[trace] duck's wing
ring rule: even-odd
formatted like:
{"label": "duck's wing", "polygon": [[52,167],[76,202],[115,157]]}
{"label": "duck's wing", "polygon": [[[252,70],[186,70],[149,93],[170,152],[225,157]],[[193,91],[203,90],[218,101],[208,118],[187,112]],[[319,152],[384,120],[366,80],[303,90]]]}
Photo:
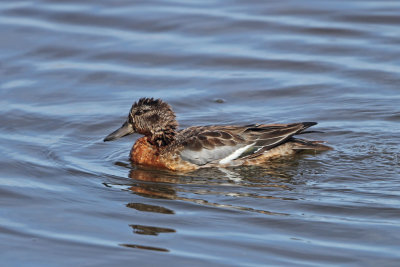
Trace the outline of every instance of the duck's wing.
{"label": "duck's wing", "polygon": [[181,142],[182,149],[180,154],[182,159],[198,165],[202,165],[213,162],[219,161],[240,150],[249,145],[248,141],[238,134],[236,132],[240,129],[239,126],[205,126],[203,127],[193,127],[183,130],[179,135]]}
{"label": "duck's wing", "polygon": [[296,135],[314,132],[315,131],[304,131],[308,128],[312,126],[318,124],[315,122],[300,122],[302,123],[282,124],[258,125],[251,127],[247,128],[244,134],[247,135],[247,139],[255,140],[254,144],[245,153],[241,154],[239,158],[252,158],[256,157],[273,148],[289,141],[293,141],[293,136]]}
{"label": "duck's wing", "polygon": [[289,140],[293,135],[301,133],[307,128],[317,123],[311,122],[304,122],[302,123],[263,125],[259,124],[243,126],[214,126],[192,127],[179,132],[177,139],[181,146],[181,150],[180,154],[182,159],[198,165],[203,165],[209,163],[215,163],[226,164],[233,160],[240,158],[249,158],[260,154]]}

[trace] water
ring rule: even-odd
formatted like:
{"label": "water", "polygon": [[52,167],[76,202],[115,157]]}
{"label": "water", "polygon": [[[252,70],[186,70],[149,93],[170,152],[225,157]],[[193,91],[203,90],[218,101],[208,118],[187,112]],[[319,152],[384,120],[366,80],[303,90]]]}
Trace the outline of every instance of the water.
{"label": "water", "polygon": [[[400,106],[400,5],[399,1],[189,1],[4,1],[0,3],[0,148],[0,259],[3,266],[106,266],[115,265],[160,266],[206,266],[325,265],[398,266],[400,242]],[[187,175],[133,166],[128,158],[130,148],[138,135],[105,144],[102,139],[123,122],[133,101],[143,96],[162,98],[174,107],[181,127],[210,124],[285,123],[303,121],[319,121],[317,128],[326,134],[312,134],[310,138],[326,140],[335,150],[317,155],[303,155],[275,161],[264,167],[201,170]]]}

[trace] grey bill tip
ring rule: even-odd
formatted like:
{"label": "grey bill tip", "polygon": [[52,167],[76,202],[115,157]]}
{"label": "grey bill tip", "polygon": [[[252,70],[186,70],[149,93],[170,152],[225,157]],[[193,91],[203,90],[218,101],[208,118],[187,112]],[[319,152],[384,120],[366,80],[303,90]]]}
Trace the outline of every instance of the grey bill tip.
{"label": "grey bill tip", "polygon": [[131,123],[125,122],[121,127],[107,136],[103,139],[104,142],[111,141],[125,136],[134,133],[134,131]]}

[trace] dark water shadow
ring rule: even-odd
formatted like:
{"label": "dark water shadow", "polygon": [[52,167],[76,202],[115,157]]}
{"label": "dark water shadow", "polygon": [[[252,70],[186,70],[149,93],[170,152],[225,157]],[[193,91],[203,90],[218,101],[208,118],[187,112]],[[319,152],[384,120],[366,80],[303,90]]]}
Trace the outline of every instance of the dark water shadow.
{"label": "dark water shadow", "polygon": [[175,233],[176,231],[176,230],[169,228],[160,227],[141,225],[131,225],[129,226],[133,229],[133,233],[143,235],[148,235],[157,236],[162,233]]}
{"label": "dark water shadow", "polygon": [[169,252],[169,250],[164,248],[155,247],[151,246],[146,246],[134,244],[120,244],[120,246],[128,248],[139,249],[144,250],[148,250],[162,252]]}

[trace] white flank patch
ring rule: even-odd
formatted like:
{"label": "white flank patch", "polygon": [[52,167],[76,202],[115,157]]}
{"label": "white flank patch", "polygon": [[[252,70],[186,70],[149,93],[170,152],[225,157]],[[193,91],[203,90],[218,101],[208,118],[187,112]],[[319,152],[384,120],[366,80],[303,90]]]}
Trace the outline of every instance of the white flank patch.
{"label": "white flank patch", "polygon": [[237,158],[245,151],[250,147],[254,145],[254,143],[249,145],[248,145],[244,147],[238,149],[231,154],[224,158],[219,161],[220,164],[226,164],[233,160]]}

